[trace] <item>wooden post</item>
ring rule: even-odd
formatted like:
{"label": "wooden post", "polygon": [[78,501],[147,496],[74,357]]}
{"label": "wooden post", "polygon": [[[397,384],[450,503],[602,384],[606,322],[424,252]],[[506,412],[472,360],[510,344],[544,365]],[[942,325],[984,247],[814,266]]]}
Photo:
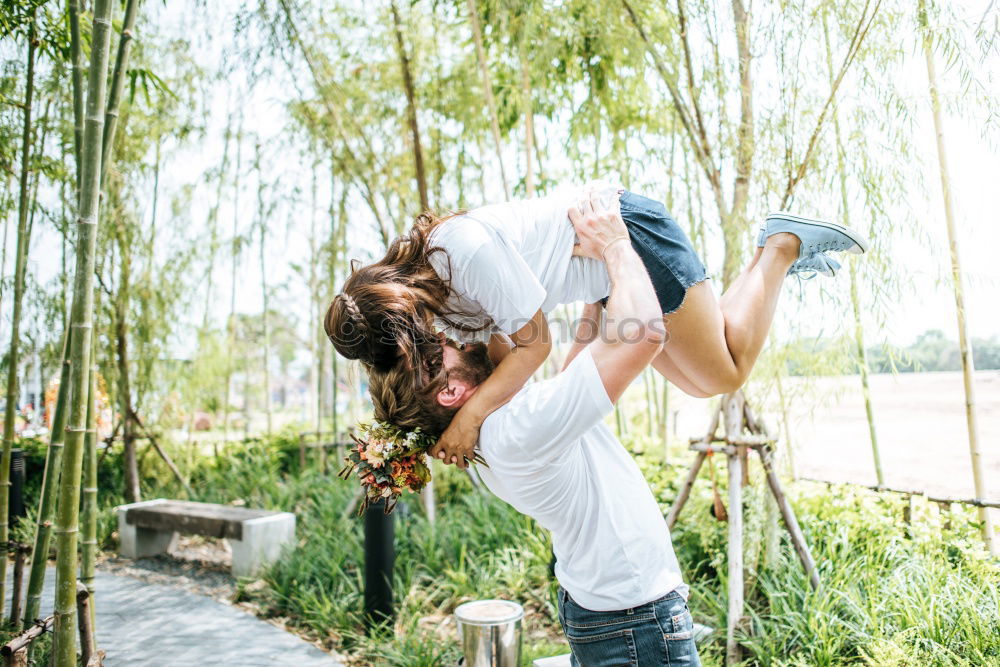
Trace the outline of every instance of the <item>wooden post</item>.
{"label": "wooden post", "polygon": [[76,598],[77,602],[77,614],[81,653],[81,661],[84,666],[90,665],[96,655],[96,648],[90,611],[90,592],[84,584],[78,581]]}
{"label": "wooden post", "polygon": [[668,529],[672,530],[685,504],[688,499],[694,483],[701,468],[706,458],[706,453],[699,451],[678,494],[668,513],[667,520]]}
{"label": "wooden post", "polygon": [[299,433],[299,460],[300,472],[305,470],[306,464],[306,450],[305,433]]}
{"label": "wooden post", "polygon": [[430,480],[421,491],[421,498],[426,516],[430,524],[433,525],[436,519],[436,510],[434,493],[433,480]]}
{"label": "wooden post", "polygon": [[[27,655],[26,649],[33,640],[52,629],[54,622],[54,618],[51,614],[43,620],[39,620],[19,635],[13,638],[6,644],[0,647],[0,654],[3,658],[5,666],[10,665],[27,665],[26,659]],[[22,663],[17,660],[24,660]]]}
{"label": "wooden post", "polygon": [[28,659],[28,650],[27,647],[20,649],[12,655],[10,659],[5,659],[5,667],[28,667],[29,664]]}
{"label": "wooden post", "polygon": [[27,555],[31,550],[30,546],[14,543],[15,559],[13,574],[13,579],[10,620],[14,627],[20,627],[21,608],[25,560]]}
{"label": "wooden post", "polygon": [[741,661],[741,649],[736,639],[736,631],[741,622],[744,606],[743,565],[742,549],[743,539],[742,510],[742,463],[739,455],[728,455],[729,511],[728,551],[728,604],[726,654],[726,665],[735,665]]}
{"label": "wooden post", "polygon": [[[728,443],[733,444],[740,440],[743,429],[745,400],[741,390],[724,396],[722,406],[724,422],[725,437]],[[742,448],[738,454],[741,459],[741,483],[744,487],[748,482],[748,470],[746,449]]]}
{"label": "wooden post", "polygon": [[762,446],[758,450],[768,483],[777,503],[786,527],[790,535],[793,545],[814,590],[819,587],[819,580],[814,561],[790,504],[781,488],[773,466],[772,457],[772,452],[769,446]]}

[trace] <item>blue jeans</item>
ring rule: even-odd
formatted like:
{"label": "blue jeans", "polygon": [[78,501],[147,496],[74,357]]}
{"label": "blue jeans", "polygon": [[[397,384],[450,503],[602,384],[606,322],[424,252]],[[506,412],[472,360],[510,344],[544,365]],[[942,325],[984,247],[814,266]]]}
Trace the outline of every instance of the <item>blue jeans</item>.
{"label": "blue jeans", "polygon": [[681,306],[687,291],[692,285],[704,281],[707,276],[705,268],[684,231],[672,217],[662,203],[625,190],[620,196],[621,214],[629,233],[632,244],[647,270],[664,314],[673,313]]}
{"label": "blue jeans", "polygon": [[561,586],[558,593],[559,619],[572,649],[571,663],[575,666],[590,667],[618,667],[624,665],[678,667],[697,667],[701,664],[697,654],[693,633],[693,620],[684,598],[676,590],[657,600],[631,609],[601,612],[585,609],[575,602]]}

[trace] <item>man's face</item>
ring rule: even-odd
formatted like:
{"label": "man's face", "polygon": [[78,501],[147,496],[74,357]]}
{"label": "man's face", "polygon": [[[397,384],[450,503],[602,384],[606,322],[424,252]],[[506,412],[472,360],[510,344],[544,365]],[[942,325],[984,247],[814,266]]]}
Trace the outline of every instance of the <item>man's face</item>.
{"label": "man's face", "polygon": [[475,343],[461,344],[447,338],[442,344],[442,364],[448,376],[449,384],[458,383],[464,384],[468,390],[473,390],[487,379],[495,368],[488,355],[488,347],[482,343]]}

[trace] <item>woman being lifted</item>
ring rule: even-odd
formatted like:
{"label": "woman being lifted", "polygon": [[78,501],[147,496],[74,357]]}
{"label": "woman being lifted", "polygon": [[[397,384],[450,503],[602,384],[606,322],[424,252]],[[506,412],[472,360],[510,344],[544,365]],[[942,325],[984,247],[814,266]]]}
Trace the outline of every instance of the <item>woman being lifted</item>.
{"label": "woman being lifted", "polygon": [[651,365],[668,380],[691,396],[704,397],[735,391],[745,383],[767,338],[785,276],[806,271],[832,276],[840,265],[826,254],[832,250],[863,254],[869,246],[862,235],[844,226],[781,212],[768,215],[759,231],[754,256],[719,299],[708,281],[705,268],[684,232],[662,204],[609,183],[600,182],[579,186],[563,186],[548,196],[490,205],[447,217],[420,215],[406,236],[393,241],[382,260],[353,270],[326,313],[324,328],[338,352],[347,358],[361,360],[370,372],[386,372],[398,363],[426,368],[432,377],[440,362],[439,332],[462,342],[478,341],[513,347],[496,370],[459,411],[430,454],[463,468],[472,457],[481,423],[523,386],[550,354],[551,340],[546,316],[559,304],[585,302],[566,364],[598,333],[603,300],[611,293],[608,275],[601,254],[580,251],[575,226],[583,220],[582,211],[592,210],[615,222],[602,240],[604,250],[616,243],[631,243],[649,273],[661,307],[668,340]]}

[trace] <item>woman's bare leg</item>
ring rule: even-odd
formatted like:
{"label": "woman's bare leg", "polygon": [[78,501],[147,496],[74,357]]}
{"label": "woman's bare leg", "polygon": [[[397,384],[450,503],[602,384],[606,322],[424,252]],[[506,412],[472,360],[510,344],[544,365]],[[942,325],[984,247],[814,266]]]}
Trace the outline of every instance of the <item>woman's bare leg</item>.
{"label": "woman's bare leg", "polygon": [[[719,301],[706,281],[689,288],[682,307],[673,313],[664,316],[668,339],[663,351],[653,363],[654,367],[681,389],[698,397],[735,391],[745,382],[764,344],[771,325],[783,282],[789,268],[798,256],[800,241],[794,234],[782,233],[769,237],[764,248],[758,250],[751,262]],[[698,392],[689,391],[692,385]]]}
{"label": "woman's bare leg", "polygon": [[707,398],[713,395],[703,391],[688,378],[677,366],[667,353],[662,352],[655,357],[651,363],[654,369],[658,372],[666,379],[687,394],[693,397],[700,398]]}

